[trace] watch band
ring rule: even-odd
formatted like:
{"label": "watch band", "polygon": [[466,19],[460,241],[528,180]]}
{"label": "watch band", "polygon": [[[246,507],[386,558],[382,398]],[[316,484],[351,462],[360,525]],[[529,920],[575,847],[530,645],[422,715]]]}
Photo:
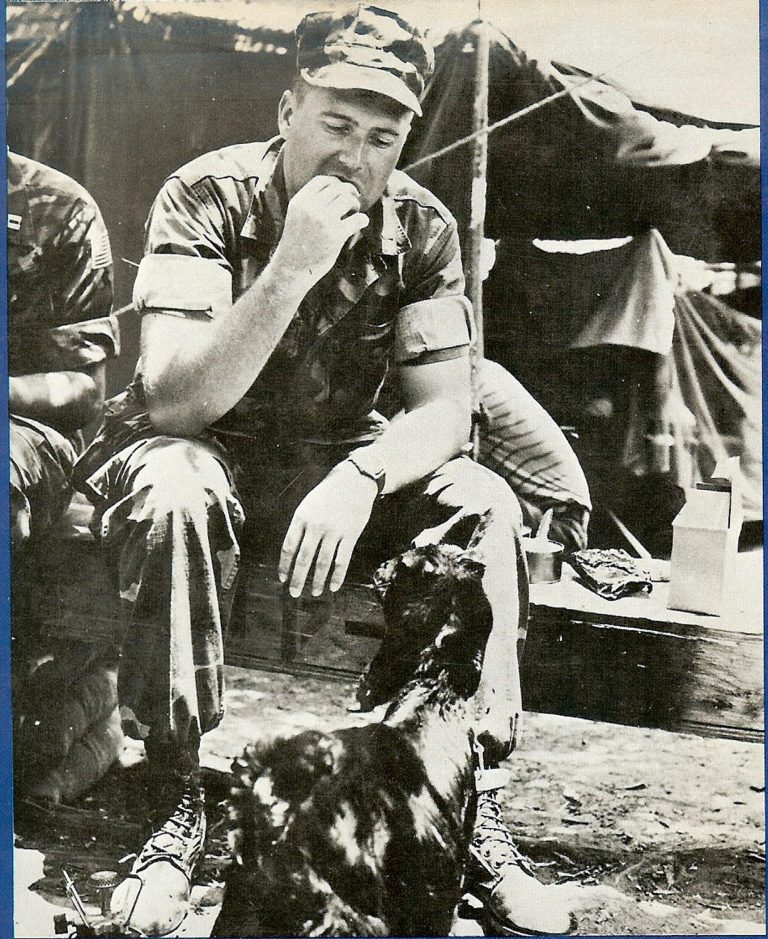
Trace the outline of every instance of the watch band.
{"label": "watch band", "polygon": [[371,479],[377,484],[377,495],[381,495],[386,483],[386,473],[383,465],[375,453],[367,448],[361,448],[350,453],[347,458],[358,471],[362,475]]}

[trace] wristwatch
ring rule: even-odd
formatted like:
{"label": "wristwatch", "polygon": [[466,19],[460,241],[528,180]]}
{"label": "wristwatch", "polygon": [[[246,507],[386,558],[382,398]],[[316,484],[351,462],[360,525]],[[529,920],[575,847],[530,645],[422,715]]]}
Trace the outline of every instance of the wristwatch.
{"label": "wristwatch", "polygon": [[382,494],[386,481],[386,474],[384,466],[373,448],[369,447],[364,447],[351,452],[346,459],[358,470],[358,473],[371,479],[376,483],[378,495]]}

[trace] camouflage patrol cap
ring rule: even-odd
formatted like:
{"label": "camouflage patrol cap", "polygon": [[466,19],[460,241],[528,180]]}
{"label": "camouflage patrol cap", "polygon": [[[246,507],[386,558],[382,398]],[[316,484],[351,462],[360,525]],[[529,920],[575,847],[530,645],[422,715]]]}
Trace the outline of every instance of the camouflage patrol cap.
{"label": "camouflage patrol cap", "polygon": [[358,3],[348,7],[310,14],[303,19],[296,30],[298,68],[302,78],[311,85],[333,88],[370,90],[394,99],[421,116],[420,98],[434,65],[433,49],[419,31],[394,12],[364,3]]}

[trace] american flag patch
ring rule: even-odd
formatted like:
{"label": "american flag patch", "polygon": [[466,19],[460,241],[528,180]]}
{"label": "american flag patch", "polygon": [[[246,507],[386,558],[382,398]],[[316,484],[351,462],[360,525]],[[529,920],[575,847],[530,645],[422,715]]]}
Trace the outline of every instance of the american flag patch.
{"label": "american flag patch", "polygon": [[20,230],[22,218],[20,215],[8,213],[8,230],[16,231]]}
{"label": "american flag patch", "polygon": [[109,267],[112,263],[112,258],[110,244],[107,230],[102,226],[92,226],[88,235],[91,251],[92,265],[94,269]]}

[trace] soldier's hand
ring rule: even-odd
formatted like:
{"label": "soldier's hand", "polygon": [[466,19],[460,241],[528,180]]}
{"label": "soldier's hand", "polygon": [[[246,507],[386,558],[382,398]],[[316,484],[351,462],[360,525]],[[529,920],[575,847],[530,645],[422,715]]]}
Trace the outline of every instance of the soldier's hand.
{"label": "soldier's hand", "polygon": [[286,272],[288,276],[307,277],[314,283],[321,279],[333,266],[346,242],[369,224],[368,216],[360,211],[360,200],[356,186],[332,176],[315,176],[301,188],[289,202],[283,233],[273,258],[273,264]]}
{"label": "soldier's hand", "polygon": [[375,481],[364,476],[348,461],[343,461],[302,500],[295,512],[282,546],[278,572],[281,583],[289,583],[289,592],[294,597],[300,596],[313,566],[312,594],[317,597],[323,592],[330,574],[330,591],[336,591],[342,586],[354,548],[368,522],[378,491]]}

